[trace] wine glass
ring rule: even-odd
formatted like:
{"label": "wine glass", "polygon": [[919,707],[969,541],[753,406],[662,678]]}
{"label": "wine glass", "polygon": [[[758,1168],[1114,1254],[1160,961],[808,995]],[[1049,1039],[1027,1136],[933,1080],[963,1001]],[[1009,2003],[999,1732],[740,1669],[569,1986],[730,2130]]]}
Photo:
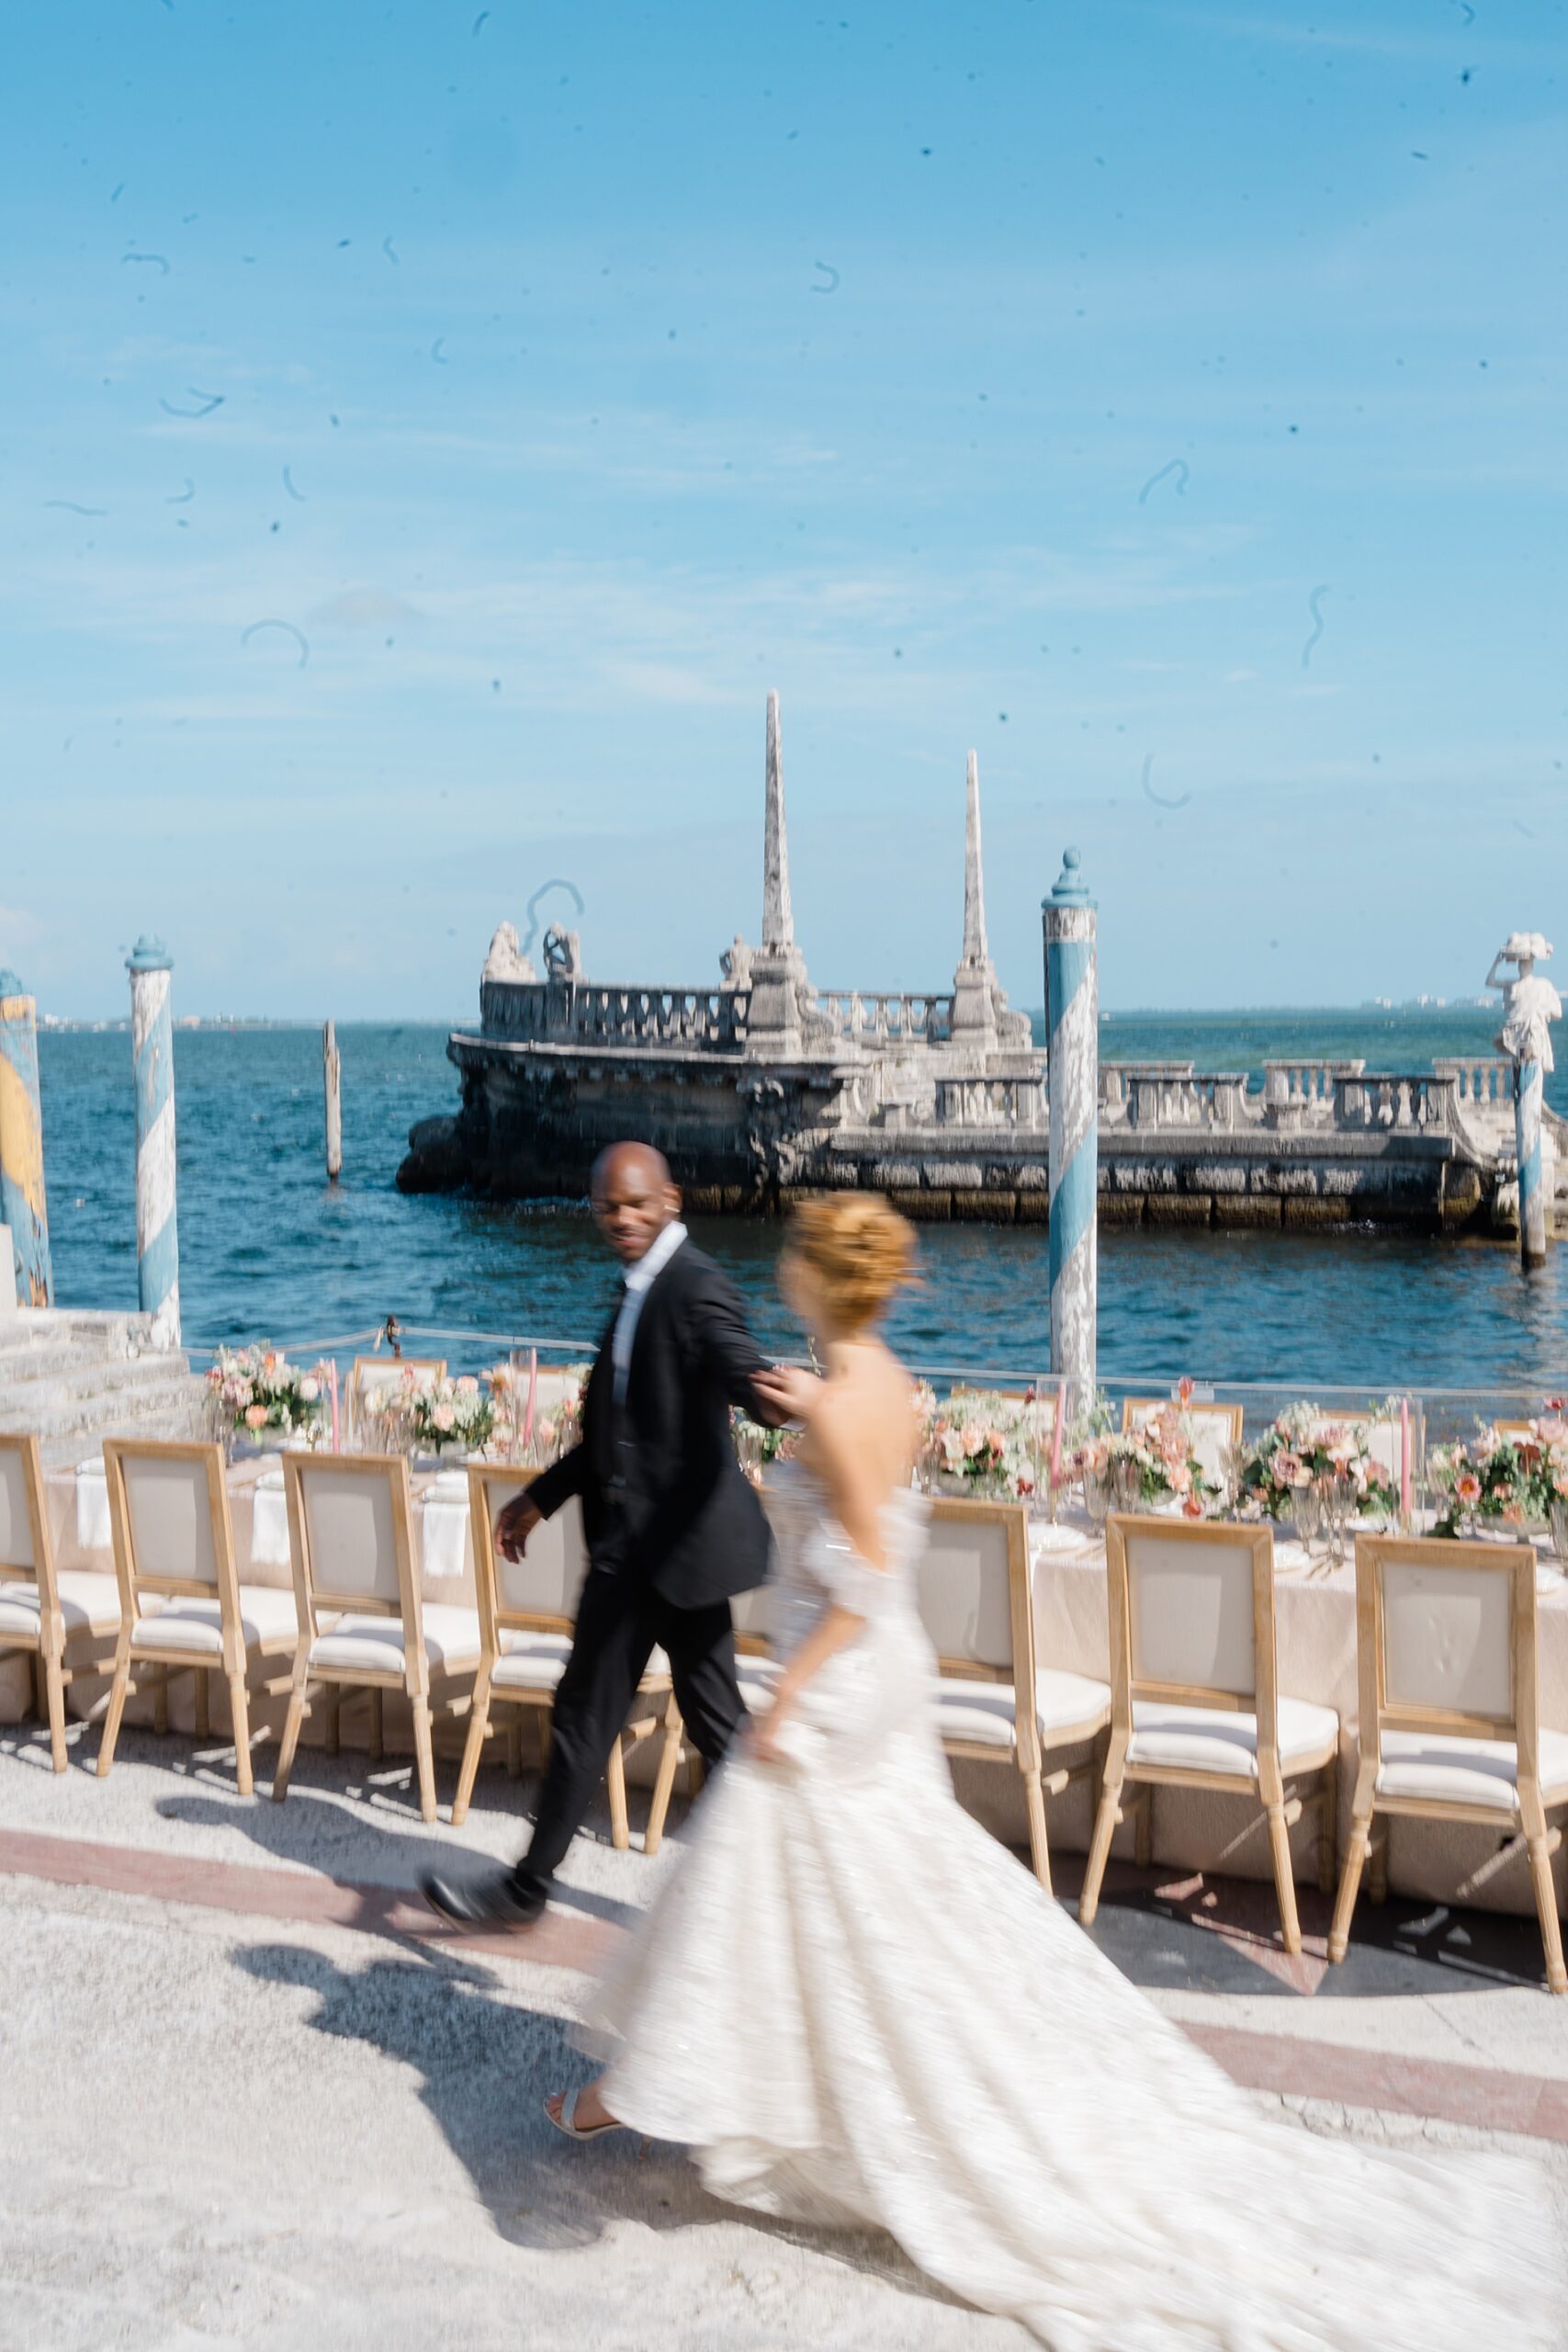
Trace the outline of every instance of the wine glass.
{"label": "wine glass", "polygon": [[1101,1472],[1096,1470],[1092,1464],[1087,1462],[1081,1476],[1086,1511],[1092,1526],[1098,1533],[1102,1535],[1111,1499],[1110,1466]]}
{"label": "wine glass", "polygon": [[1292,1512],[1298,1536],[1311,1564],[1314,1544],[1321,1531],[1323,1517],[1323,1498],[1315,1482],[1308,1480],[1295,1487],[1292,1492]]}
{"label": "wine glass", "polygon": [[1111,1469],[1111,1487],[1115,1508],[1118,1512],[1130,1513],[1136,1510],[1142,1498],[1142,1479],[1137,1464],[1129,1459],[1113,1460]]}

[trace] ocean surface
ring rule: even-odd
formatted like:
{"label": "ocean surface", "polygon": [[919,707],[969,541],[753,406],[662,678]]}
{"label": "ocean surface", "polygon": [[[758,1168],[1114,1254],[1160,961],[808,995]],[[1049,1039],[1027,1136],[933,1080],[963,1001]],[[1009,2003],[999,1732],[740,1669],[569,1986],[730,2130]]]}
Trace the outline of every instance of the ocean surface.
{"label": "ocean surface", "polygon": [[[445,1026],[341,1027],[344,1175],[335,1189],[324,1181],[321,1033],[294,1028],[179,1031],[175,1044],[180,1251],[185,1337],[192,1348],[259,1338],[301,1347],[364,1330],[395,1313],[404,1324],[448,1332],[594,1340],[617,1280],[584,1213],[398,1194],[393,1179],[413,1120],[457,1106]],[[1116,1382],[1278,1383],[1283,1387],[1510,1389],[1523,1396],[1568,1386],[1568,1244],[1554,1246],[1546,1273],[1525,1281],[1512,1249],[1357,1230],[1329,1235],[1115,1231],[1100,1237],[1100,1366]],[[134,1104],[128,1033],[47,1031],[39,1043],[56,1295],[62,1305],[135,1306]],[[1031,1375],[1048,1363],[1047,1246],[1043,1229],[923,1227],[923,1283],[898,1303],[890,1336],[912,1363]],[[1200,1069],[1260,1070],[1264,1057],[1364,1057],[1370,1069],[1422,1069],[1437,1055],[1490,1053],[1496,1015],[1468,1007],[1451,1012],[1119,1015],[1103,1023],[1102,1052],[1109,1060],[1192,1059]],[[773,1284],[780,1229],[747,1220],[699,1220],[697,1237],[742,1285],[764,1345],[782,1351],[797,1341]],[[494,1359],[495,1345],[455,1339],[432,1351],[472,1365]],[[1549,1080],[1549,1100],[1568,1115],[1568,1072]]]}

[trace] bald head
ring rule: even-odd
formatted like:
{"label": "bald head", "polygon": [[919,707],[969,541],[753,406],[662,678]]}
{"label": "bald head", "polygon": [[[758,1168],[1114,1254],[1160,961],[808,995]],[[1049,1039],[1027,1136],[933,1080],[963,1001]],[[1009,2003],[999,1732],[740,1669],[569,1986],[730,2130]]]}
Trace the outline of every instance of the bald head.
{"label": "bald head", "polygon": [[681,1197],[663,1155],[649,1144],[627,1140],[608,1147],[595,1161],[591,1177],[591,1202],[602,1236],[624,1266],[637,1264],[665,1227],[680,1214]]}

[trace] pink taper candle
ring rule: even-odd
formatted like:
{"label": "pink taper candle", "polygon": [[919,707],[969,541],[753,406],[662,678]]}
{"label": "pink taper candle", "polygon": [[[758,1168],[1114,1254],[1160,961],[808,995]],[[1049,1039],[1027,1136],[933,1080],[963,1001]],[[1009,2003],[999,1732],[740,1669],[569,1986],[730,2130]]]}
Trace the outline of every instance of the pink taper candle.
{"label": "pink taper candle", "polygon": [[341,1453],[340,1407],[338,1372],[335,1360],[328,1360],[332,1446],[334,1454]]}
{"label": "pink taper candle", "polygon": [[1413,1482],[1411,1454],[1411,1430],[1409,1398],[1405,1396],[1401,1398],[1401,1513],[1406,1528],[1410,1527],[1413,1512]]}
{"label": "pink taper candle", "polygon": [[537,1379],[537,1351],[536,1348],[530,1350],[529,1384],[527,1403],[522,1441],[525,1449],[531,1443],[535,1422]]}
{"label": "pink taper candle", "polygon": [[1050,1476],[1053,1487],[1059,1487],[1067,1383],[1065,1376],[1058,1381],[1053,1435]]}

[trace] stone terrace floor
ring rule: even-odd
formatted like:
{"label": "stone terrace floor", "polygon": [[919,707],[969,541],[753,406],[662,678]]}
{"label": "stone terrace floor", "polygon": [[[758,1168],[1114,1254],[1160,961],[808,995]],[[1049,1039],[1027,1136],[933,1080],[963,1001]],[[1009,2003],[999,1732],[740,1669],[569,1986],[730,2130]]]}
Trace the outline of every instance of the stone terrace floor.
{"label": "stone terrace floor", "polygon": [[[0,2340],[44,2351],[109,2345],[150,2352],[239,2344],[266,2352],[422,2346],[830,2346],[866,2352],[1023,2346],[1022,2332],[956,2304],[912,2273],[886,2241],[815,2235],[734,2214],[705,2196],[680,2151],[626,2140],[574,2150],[547,2131],[541,2097],[588,2071],[566,2039],[578,1986],[678,1858],[683,1815],[658,1860],[612,1851],[602,1818],[573,1849],[559,1902],[526,1942],[446,1936],[411,1893],[425,1862],[515,1852],[531,1785],[488,1771],[463,1832],[420,1823],[404,1764],[305,1751],[287,1805],[239,1800],[222,1751],[129,1731],[108,1781],[90,1777],[96,1734],[74,1727],[69,1773],[50,1774],[45,1736],[31,1724],[0,1735]],[[1321,1958],[1326,1906],[1303,1890],[1308,1951],[1295,1963],[1278,1951],[1269,1888],[1129,1868],[1114,1875],[1094,1936],[1110,1957],[1265,2101],[1312,2130],[1385,2142],[1528,2147],[1547,2166],[1568,2219],[1568,2003],[1545,1996],[1534,1924],[1399,1902],[1360,1907],[1351,1960],[1330,1973]],[[1077,1858],[1060,1857],[1060,1893],[1076,1893]]]}

